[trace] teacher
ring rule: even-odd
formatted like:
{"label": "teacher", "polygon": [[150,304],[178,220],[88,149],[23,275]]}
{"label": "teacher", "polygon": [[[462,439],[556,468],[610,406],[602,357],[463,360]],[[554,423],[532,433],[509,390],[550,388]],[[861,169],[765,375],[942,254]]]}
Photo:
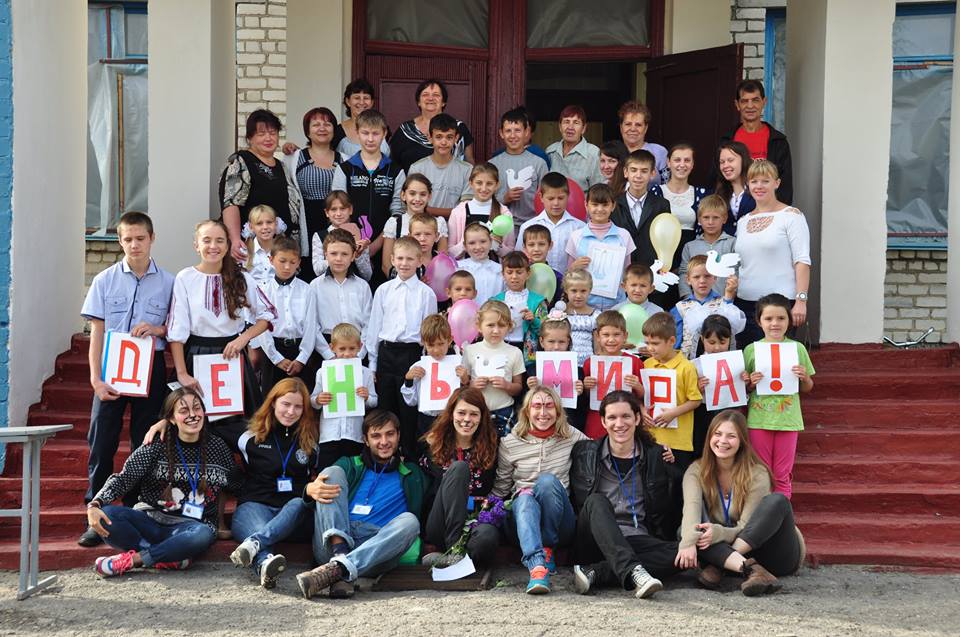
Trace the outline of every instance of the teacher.
{"label": "teacher", "polygon": [[[404,172],[408,172],[413,162],[433,154],[433,146],[429,138],[429,123],[434,116],[444,111],[448,98],[447,87],[438,79],[428,79],[419,84],[415,92],[415,100],[420,113],[417,117],[402,123],[390,141],[391,158],[399,163]],[[455,158],[474,164],[473,143],[474,139],[466,124],[458,120],[457,125],[458,137],[452,153]]]}

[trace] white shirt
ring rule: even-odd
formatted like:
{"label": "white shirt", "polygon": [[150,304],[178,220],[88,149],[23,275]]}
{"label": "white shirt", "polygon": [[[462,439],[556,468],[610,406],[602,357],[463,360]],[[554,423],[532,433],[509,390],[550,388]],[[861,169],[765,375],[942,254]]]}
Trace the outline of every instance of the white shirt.
{"label": "white shirt", "polygon": [[[351,440],[357,442],[363,442],[362,427],[364,416],[338,417],[323,417],[322,407],[318,412],[319,420],[319,443],[331,442],[342,440]],[[368,411],[378,406],[378,396],[376,392],[373,372],[363,366],[362,371],[362,385],[369,391],[369,396],[365,402],[365,406]],[[323,392],[322,383],[323,374],[322,370],[318,370],[314,392],[311,397],[311,402],[315,404],[316,396]]]}
{"label": "white shirt", "polygon": [[512,319],[514,326],[504,340],[514,343],[521,342],[523,338],[523,323],[521,314],[527,307],[527,300],[530,292],[526,289],[520,292],[511,291],[509,289],[504,292],[504,301],[510,310]]}
{"label": "white shirt", "polygon": [[[476,377],[478,364],[485,362],[499,367],[502,371],[502,377],[512,382],[514,376],[523,375],[525,368],[521,350],[502,341],[494,347],[484,341],[480,342],[466,345],[463,352],[463,364],[468,370],[471,377]],[[499,389],[488,383],[486,387],[482,390],[488,409],[495,410],[510,406],[514,403],[514,397],[510,396],[505,390]]]}
{"label": "white shirt", "polygon": [[[372,303],[372,293],[367,282],[353,275],[346,276],[342,282],[338,282],[332,274],[326,273],[314,278],[309,287],[314,298],[315,316],[318,330],[324,334],[329,335],[337,324],[346,323],[353,325],[363,334],[369,320]],[[325,359],[333,359],[334,355],[323,335],[317,334],[315,341],[315,349]],[[359,355],[362,359],[366,352],[362,348]]]}
{"label": "white shirt", "polygon": [[253,257],[249,273],[260,286],[275,276],[275,269],[269,260],[270,252],[261,246],[257,237],[254,237],[253,244]]}
{"label": "white shirt", "polygon": [[[383,230],[383,234],[384,238],[388,238],[395,239],[409,234],[409,223],[413,216],[410,212],[406,212],[401,216],[393,216],[387,220]],[[446,220],[442,217],[433,217],[437,220],[438,234],[439,238],[448,238],[448,228]],[[399,234],[397,231],[397,221],[399,218],[400,224]]]}
{"label": "white shirt", "polygon": [[363,342],[367,350],[370,369],[375,373],[377,369],[378,350],[380,341],[412,343],[420,343],[420,325],[427,316],[437,313],[437,301],[435,292],[414,275],[404,281],[398,277],[390,280],[378,287],[373,297],[370,319],[363,337]]}
{"label": "white shirt", "polygon": [[639,199],[635,197],[628,191],[625,193],[631,216],[635,225],[639,227],[640,220],[642,213],[642,208],[646,197],[646,193],[641,197]]}
{"label": "white shirt", "polygon": [[168,341],[183,343],[192,335],[207,337],[232,337],[241,333],[245,325],[245,315],[254,321],[262,319],[272,323],[277,317],[276,309],[248,273],[242,273],[246,283],[247,311],[238,312],[238,318],[230,318],[223,292],[222,278],[220,274],[205,274],[191,266],[180,271],[174,280],[173,299],[168,322]]}
{"label": "white shirt", "polygon": [[670,209],[681,225],[682,229],[692,230],[696,222],[696,213],[693,208],[695,194],[695,190],[693,186],[689,186],[687,190],[680,194],[672,192],[665,183],[661,188],[662,195],[670,204]]}
{"label": "white shirt", "polygon": [[535,217],[523,223],[519,228],[518,241],[521,246],[523,245],[524,232],[532,225],[542,225],[550,231],[552,244],[547,255],[547,263],[554,269],[562,273],[567,269],[568,260],[565,250],[569,237],[574,231],[587,226],[584,222],[572,216],[568,211],[564,211],[559,221],[555,224],[550,218],[546,211],[543,211]]}
{"label": "white shirt", "polygon": [[273,303],[278,315],[272,332],[266,332],[257,337],[251,345],[262,349],[272,363],[276,365],[285,358],[276,350],[274,338],[291,339],[302,339],[296,361],[305,365],[314,351],[317,328],[315,298],[309,285],[301,279],[295,277],[286,285],[279,284],[274,277],[261,285],[261,289]]}
{"label": "white shirt", "polygon": [[475,299],[478,305],[481,305],[492,297],[500,293],[504,288],[501,265],[487,258],[481,261],[475,261],[471,257],[457,261],[458,269],[465,270],[471,273],[474,277],[477,294]]}
{"label": "white shirt", "polygon": [[741,256],[738,295],[742,300],[755,301],[767,294],[779,293],[792,300],[797,294],[794,265],[798,263],[811,264],[809,231],[804,215],[796,208],[788,207],[778,211],[769,213],[750,213],[738,220],[736,240],[737,253]]}

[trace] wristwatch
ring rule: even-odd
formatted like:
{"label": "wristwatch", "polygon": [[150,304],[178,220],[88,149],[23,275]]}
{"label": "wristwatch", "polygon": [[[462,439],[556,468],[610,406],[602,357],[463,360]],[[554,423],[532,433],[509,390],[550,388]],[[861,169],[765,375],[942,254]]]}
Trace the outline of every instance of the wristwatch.
{"label": "wristwatch", "polygon": [[806,302],[808,299],[808,294],[805,292],[800,292],[796,294],[796,300]]}

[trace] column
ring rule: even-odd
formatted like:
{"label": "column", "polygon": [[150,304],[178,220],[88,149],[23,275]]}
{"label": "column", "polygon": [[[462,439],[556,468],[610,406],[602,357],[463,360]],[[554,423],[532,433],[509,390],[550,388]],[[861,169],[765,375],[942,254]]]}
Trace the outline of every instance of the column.
{"label": "column", "polygon": [[[951,159],[949,169],[948,228],[947,310],[947,340],[954,342],[960,341],[960,81],[954,72],[951,99],[951,118],[949,155]],[[954,54],[960,51],[960,28],[954,26]]]}

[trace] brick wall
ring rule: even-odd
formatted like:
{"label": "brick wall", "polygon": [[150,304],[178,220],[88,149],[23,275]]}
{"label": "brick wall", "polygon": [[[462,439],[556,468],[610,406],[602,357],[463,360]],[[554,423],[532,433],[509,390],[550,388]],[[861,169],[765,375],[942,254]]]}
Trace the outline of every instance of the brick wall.
{"label": "brick wall", "polygon": [[947,295],[946,287],[947,273],[947,251],[905,250],[888,250],[885,286],[884,333],[895,341],[900,342],[916,339],[931,326],[936,331],[925,341],[931,343],[943,342],[945,338]]}
{"label": "brick wall", "polygon": [[782,8],[786,6],[788,0],[731,0],[731,34],[735,43],[740,43],[744,45],[743,75],[745,79],[764,79],[766,12],[767,8]]}
{"label": "brick wall", "polygon": [[98,273],[122,259],[123,253],[118,241],[112,240],[86,240],[84,295],[88,291],[93,279]]}
{"label": "brick wall", "polygon": [[248,115],[256,109],[266,108],[277,114],[285,125],[286,105],[286,0],[262,0],[237,3],[236,8],[236,42],[238,147],[245,147],[245,122]]}

